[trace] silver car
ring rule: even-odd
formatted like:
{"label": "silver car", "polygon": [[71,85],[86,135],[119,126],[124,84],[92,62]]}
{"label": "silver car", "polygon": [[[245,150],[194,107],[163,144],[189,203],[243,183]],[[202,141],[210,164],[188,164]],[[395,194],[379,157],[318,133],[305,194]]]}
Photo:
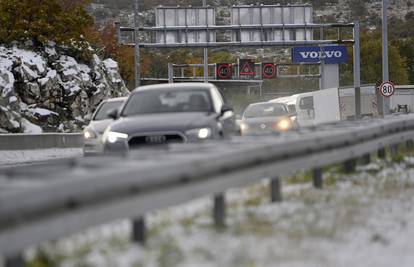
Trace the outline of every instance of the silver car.
{"label": "silver car", "polygon": [[255,103],[248,106],[244,112],[241,122],[240,126],[242,134],[261,134],[278,133],[290,130],[290,129],[297,128],[297,124],[295,121],[295,114],[290,112],[286,104],[280,103],[276,103],[264,102],[262,103]]}
{"label": "silver car", "polygon": [[127,98],[128,97],[121,97],[119,98],[115,98],[109,99],[102,101],[94,113],[90,122],[85,128],[83,132],[84,138],[84,155],[90,155],[101,154],[103,151],[102,136],[105,130],[114,120],[108,116],[108,112],[117,109],[119,110]]}
{"label": "silver car", "polygon": [[120,112],[116,112],[110,114],[116,121],[108,126],[103,136],[105,152],[125,152],[131,149],[138,149],[149,146],[167,146],[172,143],[201,142],[211,139],[220,139],[228,137],[235,133],[234,113],[232,108],[225,102],[217,87],[212,84],[204,83],[174,83],[145,86],[139,87],[133,91]]}

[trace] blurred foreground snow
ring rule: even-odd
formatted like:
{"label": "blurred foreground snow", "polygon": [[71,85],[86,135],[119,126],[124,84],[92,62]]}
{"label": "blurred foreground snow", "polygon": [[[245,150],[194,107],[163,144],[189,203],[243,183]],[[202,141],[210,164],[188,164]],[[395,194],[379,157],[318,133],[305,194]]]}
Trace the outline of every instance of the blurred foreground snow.
{"label": "blurred foreground snow", "polygon": [[[220,232],[213,228],[211,216],[211,203],[209,199],[201,199],[185,205],[165,210],[149,215],[149,235],[147,247],[131,244],[128,239],[131,228],[127,220],[89,230],[84,233],[42,247],[41,252],[37,251],[38,259],[49,262],[49,266],[169,266],[224,266],[229,267],[258,266],[307,267],[335,266],[342,267],[387,267],[391,266],[410,267],[414,266],[414,254],[411,250],[414,246],[414,179],[413,158],[407,158],[403,163],[395,164],[380,162],[361,169],[359,173],[352,175],[326,173],[325,178],[328,185],[322,190],[317,190],[306,184],[292,184],[284,186],[284,202],[277,204],[270,204],[267,199],[268,189],[265,182],[243,190],[233,190],[227,194],[228,227]],[[28,256],[33,260],[36,251],[31,251]]]}
{"label": "blurred foreground snow", "polygon": [[78,158],[83,156],[83,148],[52,148],[50,149],[24,150],[0,150],[0,166],[14,166],[23,164],[45,162],[51,160],[63,159],[70,158]]}

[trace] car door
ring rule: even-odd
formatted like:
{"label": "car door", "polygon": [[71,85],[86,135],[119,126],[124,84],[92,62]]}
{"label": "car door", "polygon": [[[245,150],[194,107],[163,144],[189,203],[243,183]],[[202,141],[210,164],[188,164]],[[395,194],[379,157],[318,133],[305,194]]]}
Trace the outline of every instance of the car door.
{"label": "car door", "polygon": [[297,119],[300,126],[303,127],[312,126],[314,123],[315,114],[314,105],[314,100],[312,95],[302,95],[304,96],[299,96],[297,100],[298,104],[296,108],[297,114]]}

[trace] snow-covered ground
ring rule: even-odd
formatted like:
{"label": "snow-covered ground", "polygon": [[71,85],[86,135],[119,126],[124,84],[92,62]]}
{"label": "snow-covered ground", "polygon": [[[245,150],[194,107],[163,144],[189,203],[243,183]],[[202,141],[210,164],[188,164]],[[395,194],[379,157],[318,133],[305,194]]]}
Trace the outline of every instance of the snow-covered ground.
{"label": "snow-covered ground", "polygon": [[[49,265],[41,266],[169,266],[224,266],[228,267],[254,266],[319,267],[324,266],[365,267],[414,266],[414,159],[407,158],[402,162],[397,164],[378,162],[359,168],[358,173],[351,175],[329,172],[325,176],[326,187],[322,190],[313,189],[309,184],[298,183],[300,176],[284,180],[284,202],[273,204],[268,202],[268,187],[265,182],[245,189],[233,190],[226,195],[228,203],[227,229],[217,230],[213,227],[211,215],[211,202],[208,198],[197,200],[191,203],[157,212],[148,216],[149,235],[146,247],[129,243],[130,226],[128,221],[122,221],[89,230],[83,233],[42,247],[39,259],[48,259]],[[35,252],[31,250],[27,256],[33,260]]]}
{"label": "snow-covered ground", "polygon": [[53,148],[51,149],[24,150],[0,150],[0,166],[18,165],[23,164],[41,162],[58,159],[67,158],[74,158],[83,156],[83,148]]}

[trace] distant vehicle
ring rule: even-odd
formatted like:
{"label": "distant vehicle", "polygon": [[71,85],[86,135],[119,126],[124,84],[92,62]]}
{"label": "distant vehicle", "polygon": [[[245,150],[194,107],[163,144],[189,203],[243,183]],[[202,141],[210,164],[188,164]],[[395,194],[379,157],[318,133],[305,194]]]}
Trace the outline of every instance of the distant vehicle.
{"label": "distant vehicle", "polygon": [[298,95],[294,95],[292,96],[282,97],[272,100],[271,100],[268,102],[275,103],[282,103],[286,105],[290,114],[291,114],[291,119],[297,123],[297,109],[296,107]]}
{"label": "distant vehicle", "polygon": [[[393,96],[390,97],[390,108],[391,112],[402,112],[409,113],[414,111],[414,85],[397,85],[395,88],[395,92]],[[365,117],[378,116],[377,94],[375,85],[362,85],[361,88],[361,115]],[[341,115],[342,120],[355,117],[355,93],[354,88],[350,87],[345,88],[340,88],[340,93]]]}
{"label": "distant vehicle", "polygon": [[108,116],[108,112],[115,109],[120,109],[120,108],[127,98],[128,97],[122,97],[118,98],[115,98],[104,100],[99,105],[94,113],[90,122],[85,128],[83,132],[84,138],[84,154],[86,155],[99,154],[103,152],[103,145],[101,140],[104,132],[108,125],[113,122],[113,119]]}
{"label": "distant vehicle", "polygon": [[397,85],[396,88],[394,95],[390,98],[390,109],[394,112],[403,112],[410,113],[414,112],[414,85]]}
{"label": "distant vehicle", "polygon": [[258,103],[250,104],[244,112],[241,123],[241,131],[243,135],[250,134],[282,132],[287,131],[297,127],[295,120],[295,113],[290,113],[287,105],[283,103],[275,103],[264,102]]}
{"label": "distant vehicle", "polygon": [[232,108],[225,103],[219,91],[214,85],[206,83],[174,83],[139,87],[132,92],[119,114],[115,111],[110,112],[111,117],[117,120],[108,127],[103,136],[105,151],[121,151],[153,145],[160,145],[172,143],[197,142],[208,139],[217,139],[232,135],[235,131],[235,116]]}
{"label": "distant vehicle", "polygon": [[295,109],[296,115],[296,121],[299,126],[302,127],[314,126],[320,124],[333,122],[341,120],[341,114],[339,96],[338,88],[334,88],[293,95],[289,97],[278,98],[268,101],[271,103],[284,103],[290,108],[291,112]]}

